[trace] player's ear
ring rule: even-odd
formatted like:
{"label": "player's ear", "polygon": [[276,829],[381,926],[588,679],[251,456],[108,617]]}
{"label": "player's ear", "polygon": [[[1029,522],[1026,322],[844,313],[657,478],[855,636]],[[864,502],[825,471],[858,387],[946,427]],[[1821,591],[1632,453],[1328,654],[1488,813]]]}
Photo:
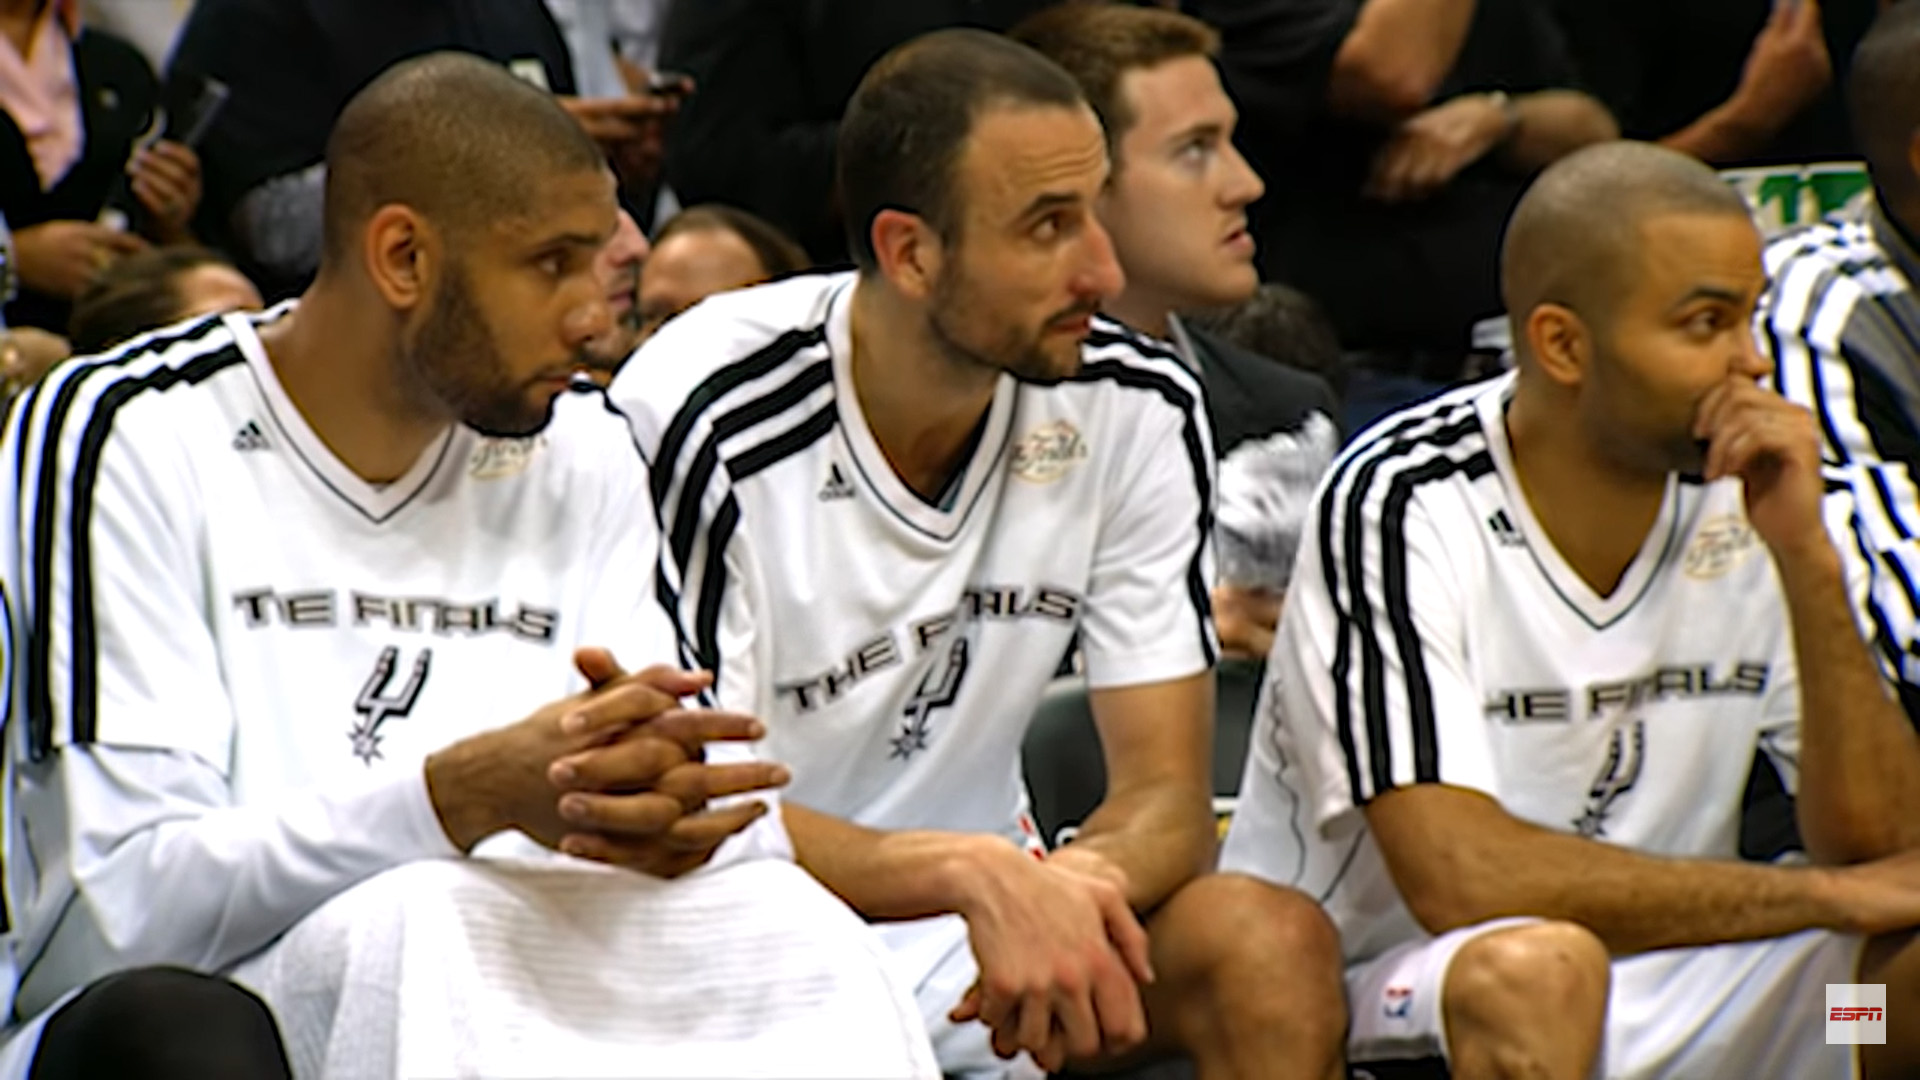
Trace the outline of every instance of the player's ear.
{"label": "player's ear", "polygon": [[919,215],[904,210],[889,208],[877,212],[870,226],[870,238],[874,247],[880,272],[908,299],[923,301],[931,295],[943,261],[944,247],[936,231]]}
{"label": "player's ear", "polygon": [[429,225],[412,209],[403,205],[392,204],[380,207],[370,218],[363,232],[364,245],[363,258],[370,281],[395,311],[409,311],[425,302],[433,274],[439,270],[439,245]]}
{"label": "player's ear", "polygon": [[1592,358],[1592,340],[1584,321],[1571,309],[1558,303],[1544,302],[1530,310],[1524,325],[1528,346],[1537,367],[1555,383],[1574,387],[1582,382]]}

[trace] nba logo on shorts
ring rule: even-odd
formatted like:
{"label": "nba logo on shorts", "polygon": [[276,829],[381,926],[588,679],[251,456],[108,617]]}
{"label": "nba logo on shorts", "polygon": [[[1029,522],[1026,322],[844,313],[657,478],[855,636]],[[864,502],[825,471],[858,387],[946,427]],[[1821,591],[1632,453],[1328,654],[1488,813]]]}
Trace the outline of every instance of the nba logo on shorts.
{"label": "nba logo on shorts", "polygon": [[1827,1009],[1826,1040],[1828,1044],[1886,1044],[1886,989],[1884,984],[1827,984]]}
{"label": "nba logo on shorts", "polygon": [[1408,1019],[1414,990],[1410,986],[1390,985],[1383,992],[1385,1016],[1389,1019]]}

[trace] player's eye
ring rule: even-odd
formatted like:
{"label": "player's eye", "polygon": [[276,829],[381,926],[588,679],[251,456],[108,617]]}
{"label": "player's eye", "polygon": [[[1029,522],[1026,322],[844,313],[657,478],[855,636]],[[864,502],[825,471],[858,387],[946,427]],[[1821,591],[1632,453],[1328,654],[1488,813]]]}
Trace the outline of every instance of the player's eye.
{"label": "player's eye", "polygon": [[1043,243],[1050,243],[1059,239],[1065,232],[1064,214],[1056,212],[1048,214],[1035,223],[1031,230],[1032,237]]}
{"label": "player's eye", "polygon": [[564,276],[568,268],[569,259],[564,251],[555,251],[540,256],[536,261],[537,268],[544,274],[556,280]]}
{"label": "player's eye", "polygon": [[1696,338],[1702,339],[1714,337],[1725,328],[1726,321],[1721,311],[1710,309],[1690,315],[1684,323],[1686,333]]}

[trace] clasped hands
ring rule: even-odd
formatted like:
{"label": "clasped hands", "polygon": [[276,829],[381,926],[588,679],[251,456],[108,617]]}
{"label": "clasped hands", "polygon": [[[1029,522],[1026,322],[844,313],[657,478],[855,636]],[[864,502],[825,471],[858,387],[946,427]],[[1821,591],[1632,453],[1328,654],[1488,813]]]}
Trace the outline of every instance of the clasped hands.
{"label": "clasped hands", "polygon": [[603,649],[578,649],[573,660],[590,688],[541,708],[521,722],[462,740],[427,759],[427,787],[448,837],[464,851],[493,833],[515,828],[545,846],[580,857],[663,877],[676,877],[703,865],[726,839],[743,830],[769,810],[758,800],[713,801],[779,787],[789,780],[785,767],[729,753],[724,761],[708,761],[708,744],[757,741],[765,727],[750,716],[683,706],[682,701],[710,686],[711,676],[658,666],[629,675]]}

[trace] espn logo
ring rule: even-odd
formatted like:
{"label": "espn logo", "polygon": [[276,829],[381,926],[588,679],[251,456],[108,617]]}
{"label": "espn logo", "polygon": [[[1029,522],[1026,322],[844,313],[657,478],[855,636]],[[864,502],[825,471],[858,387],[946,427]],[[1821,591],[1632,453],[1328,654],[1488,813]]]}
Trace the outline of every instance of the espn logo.
{"label": "espn logo", "polygon": [[1827,984],[1826,1038],[1827,1044],[1886,1044],[1886,992],[1884,984]]}

